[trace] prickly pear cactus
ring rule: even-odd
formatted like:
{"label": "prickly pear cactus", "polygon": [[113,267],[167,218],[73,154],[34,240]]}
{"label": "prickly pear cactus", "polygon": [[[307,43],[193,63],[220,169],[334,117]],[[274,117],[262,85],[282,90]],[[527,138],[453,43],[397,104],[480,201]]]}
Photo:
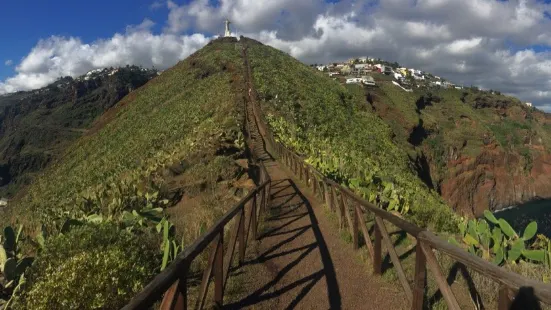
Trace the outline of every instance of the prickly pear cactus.
{"label": "prickly pear cactus", "polygon": [[498,265],[504,262],[511,264],[515,264],[521,260],[528,260],[538,263],[544,263],[551,268],[551,241],[548,239],[530,244],[537,232],[537,222],[530,222],[525,228],[523,234],[519,235],[505,219],[497,219],[490,211],[484,211],[484,218],[478,219],[464,220],[459,226],[459,230],[461,234],[462,247],[468,250],[471,254],[479,256]]}

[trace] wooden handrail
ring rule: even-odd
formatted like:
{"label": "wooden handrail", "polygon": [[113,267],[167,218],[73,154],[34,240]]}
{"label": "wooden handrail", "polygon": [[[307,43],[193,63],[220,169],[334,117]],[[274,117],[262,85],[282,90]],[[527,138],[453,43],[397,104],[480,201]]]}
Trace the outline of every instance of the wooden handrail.
{"label": "wooden handrail", "polygon": [[[251,71],[246,55],[246,50],[243,50],[251,98],[249,105],[253,111],[254,122],[264,142],[272,151],[271,155],[278,158],[309,187],[311,186],[315,196],[324,199],[330,210],[338,213],[342,229],[347,225],[353,237],[354,248],[358,247],[359,234],[362,233],[372,261],[374,274],[381,274],[382,262],[382,241],[385,246],[397,271],[400,282],[411,305],[411,309],[420,310],[424,304],[427,266],[436,281],[449,308],[458,309],[459,305],[441,269],[433,250],[439,251],[466,266],[499,283],[498,302],[499,309],[507,309],[511,304],[510,293],[514,293],[527,286],[532,288],[535,296],[541,301],[551,305],[551,285],[532,280],[494,265],[455,246],[438,236],[372,204],[345,187],[328,178],[276,140],[262,113],[252,84]],[[260,163],[260,184],[222,217],[204,234],[190,246],[177,256],[177,258],[122,309],[129,310],[149,308],[157,301],[164,297],[161,309],[187,309],[187,282],[189,269],[194,259],[212,244],[208,267],[204,272],[196,307],[202,308],[211,276],[215,276],[214,301],[219,306],[223,304],[224,289],[231,265],[236,243],[239,244],[239,262],[243,261],[249,236],[256,239],[257,219],[258,213],[264,211],[270,199],[270,178],[264,165]],[[417,239],[413,288],[407,279],[383,221],[389,222]],[[224,227],[237,216],[237,220],[229,238],[228,258],[224,256]],[[375,218],[372,235],[365,225],[363,215],[368,213],[373,214]],[[250,144],[251,131],[248,113],[245,113],[247,139]],[[245,207],[249,201],[251,206],[248,217]],[[351,202],[352,218],[346,202]],[[253,158],[256,162],[257,158],[254,153]]]}
{"label": "wooden handrail", "polygon": [[539,300],[549,304],[551,303],[551,285],[527,278],[521,275],[505,269],[490,263],[461,249],[429,231],[423,231],[417,239],[427,244],[432,248],[444,253],[453,258],[457,261],[472,269],[505,286],[514,291],[518,291],[522,287],[533,287],[535,295]]}
{"label": "wooden handrail", "polygon": [[[214,277],[214,301],[217,306],[222,306],[225,286],[230,270],[236,245],[238,242],[239,264],[243,263],[247,244],[249,237],[256,240],[258,225],[258,218],[265,210],[270,200],[270,194],[271,180],[266,168],[254,151],[249,148],[252,144],[252,130],[251,126],[255,126],[261,136],[266,137],[266,127],[260,123],[258,112],[253,101],[253,119],[249,118],[248,108],[252,105],[244,103],[244,130],[246,140],[253,162],[259,166],[258,185],[238,203],[223,216],[190,246],[182,252],[138,294],[123,308],[124,310],[147,309],[162,298],[161,309],[174,309],[175,304],[180,309],[187,309],[187,281],[190,266],[194,259],[212,244],[212,248],[199,290],[199,294],[195,308],[203,308],[211,277]],[[224,248],[224,230],[226,225],[237,216],[237,220],[228,239],[227,258]],[[269,144],[274,145],[273,136],[269,130]],[[246,74],[250,76],[250,69],[244,56],[244,66],[249,69]],[[245,207],[250,202],[250,213],[248,217]],[[261,143],[267,143],[262,139]]]}
{"label": "wooden handrail", "polygon": [[[182,277],[187,275],[189,267],[194,259],[200,254],[214,241],[222,235],[225,226],[237,215],[243,214],[244,209],[246,204],[257,196],[270,183],[270,179],[267,179],[243,198],[200,237],[191,245],[178,255],[170,265],[160,273],[138,294],[122,309],[127,310],[136,309],[146,309],[162,298],[166,291],[178,281]],[[262,164],[260,169],[265,169]],[[253,231],[257,227],[252,227]],[[240,256],[244,255],[243,251]]]}
{"label": "wooden handrail", "polygon": [[[456,309],[458,305],[451,289],[441,271],[432,250],[440,251],[469,268],[497,282],[500,286],[498,297],[498,304],[501,310],[512,303],[508,292],[516,293],[523,287],[531,287],[539,300],[547,304],[551,304],[551,285],[530,279],[495,265],[456,246],[436,235],[372,204],[345,187],[328,178],[312,166],[305,162],[300,156],[286,148],[282,143],[276,141],[270,129],[265,122],[259,126],[265,126],[266,140],[273,144],[272,149],[276,150],[282,163],[288,166],[293,173],[302,181],[305,174],[306,179],[304,183],[309,187],[312,182],[308,182],[310,177],[316,178],[324,184],[317,190],[323,198],[331,211],[337,212],[342,229],[348,223],[349,228],[356,246],[358,229],[357,225],[361,225],[359,232],[363,234],[372,261],[375,275],[381,273],[381,241],[385,241],[385,245],[398,272],[399,279],[411,304],[413,309],[422,309],[425,296],[424,292],[426,265],[428,265],[450,309]],[[409,284],[399,262],[394,246],[389,240],[383,220],[391,223],[417,239],[416,252],[415,276],[413,280],[413,289]],[[348,207],[344,204],[347,199],[357,204],[356,211],[365,214],[370,213],[375,215],[376,221],[372,241],[365,224],[350,218]],[[255,116],[260,124],[264,121],[259,106],[254,105]],[[336,193],[340,193],[340,201],[336,198]]]}

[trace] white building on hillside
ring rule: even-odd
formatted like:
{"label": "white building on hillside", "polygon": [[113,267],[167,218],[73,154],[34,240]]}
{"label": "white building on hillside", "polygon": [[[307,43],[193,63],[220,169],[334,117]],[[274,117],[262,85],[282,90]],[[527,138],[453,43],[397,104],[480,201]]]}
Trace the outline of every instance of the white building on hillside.
{"label": "white building on hillside", "polygon": [[376,86],[374,78],[371,76],[362,76],[362,83],[368,86]]}
{"label": "white building on hillside", "polygon": [[529,102],[526,102],[525,105],[529,107],[533,107],[533,104]]}
{"label": "white building on hillside", "polygon": [[362,82],[362,78],[350,77],[346,79],[346,84],[361,84]]}

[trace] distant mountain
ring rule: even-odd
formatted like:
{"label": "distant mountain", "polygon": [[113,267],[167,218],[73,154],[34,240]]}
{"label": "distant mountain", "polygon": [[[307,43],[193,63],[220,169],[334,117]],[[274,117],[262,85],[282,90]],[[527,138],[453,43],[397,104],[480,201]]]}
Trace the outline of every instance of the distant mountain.
{"label": "distant mountain", "polygon": [[120,68],[97,69],[77,78],[64,77],[43,88],[31,91],[24,91],[0,96],[0,196],[13,196],[22,185],[29,183],[36,172],[40,171],[57,156],[61,154],[70,143],[85,133],[96,117],[114,105],[126,95],[144,84],[157,75],[157,71],[133,66]]}

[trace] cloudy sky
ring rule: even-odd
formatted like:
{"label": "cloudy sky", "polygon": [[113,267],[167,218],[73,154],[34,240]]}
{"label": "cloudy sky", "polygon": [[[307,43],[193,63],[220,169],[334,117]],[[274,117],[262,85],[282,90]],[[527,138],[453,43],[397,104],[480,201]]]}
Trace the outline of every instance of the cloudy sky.
{"label": "cloudy sky", "polygon": [[342,60],[355,56],[377,57],[434,73],[457,83],[495,89],[518,96],[522,100],[532,102],[543,110],[551,111],[551,5],[549,0],[338,0],[134,0],[58,1],[4,0],[0,7],[0,93],[43,87],[60,76],[70,75],[77,76],[95,68],[133,64],[164,69],[171,66],[205,44],[214,36],[223,33],[223,21],[227,16],[233,23],[234,31],[239,35],[246,35],[278,48],[307,63],[317,63]]}

